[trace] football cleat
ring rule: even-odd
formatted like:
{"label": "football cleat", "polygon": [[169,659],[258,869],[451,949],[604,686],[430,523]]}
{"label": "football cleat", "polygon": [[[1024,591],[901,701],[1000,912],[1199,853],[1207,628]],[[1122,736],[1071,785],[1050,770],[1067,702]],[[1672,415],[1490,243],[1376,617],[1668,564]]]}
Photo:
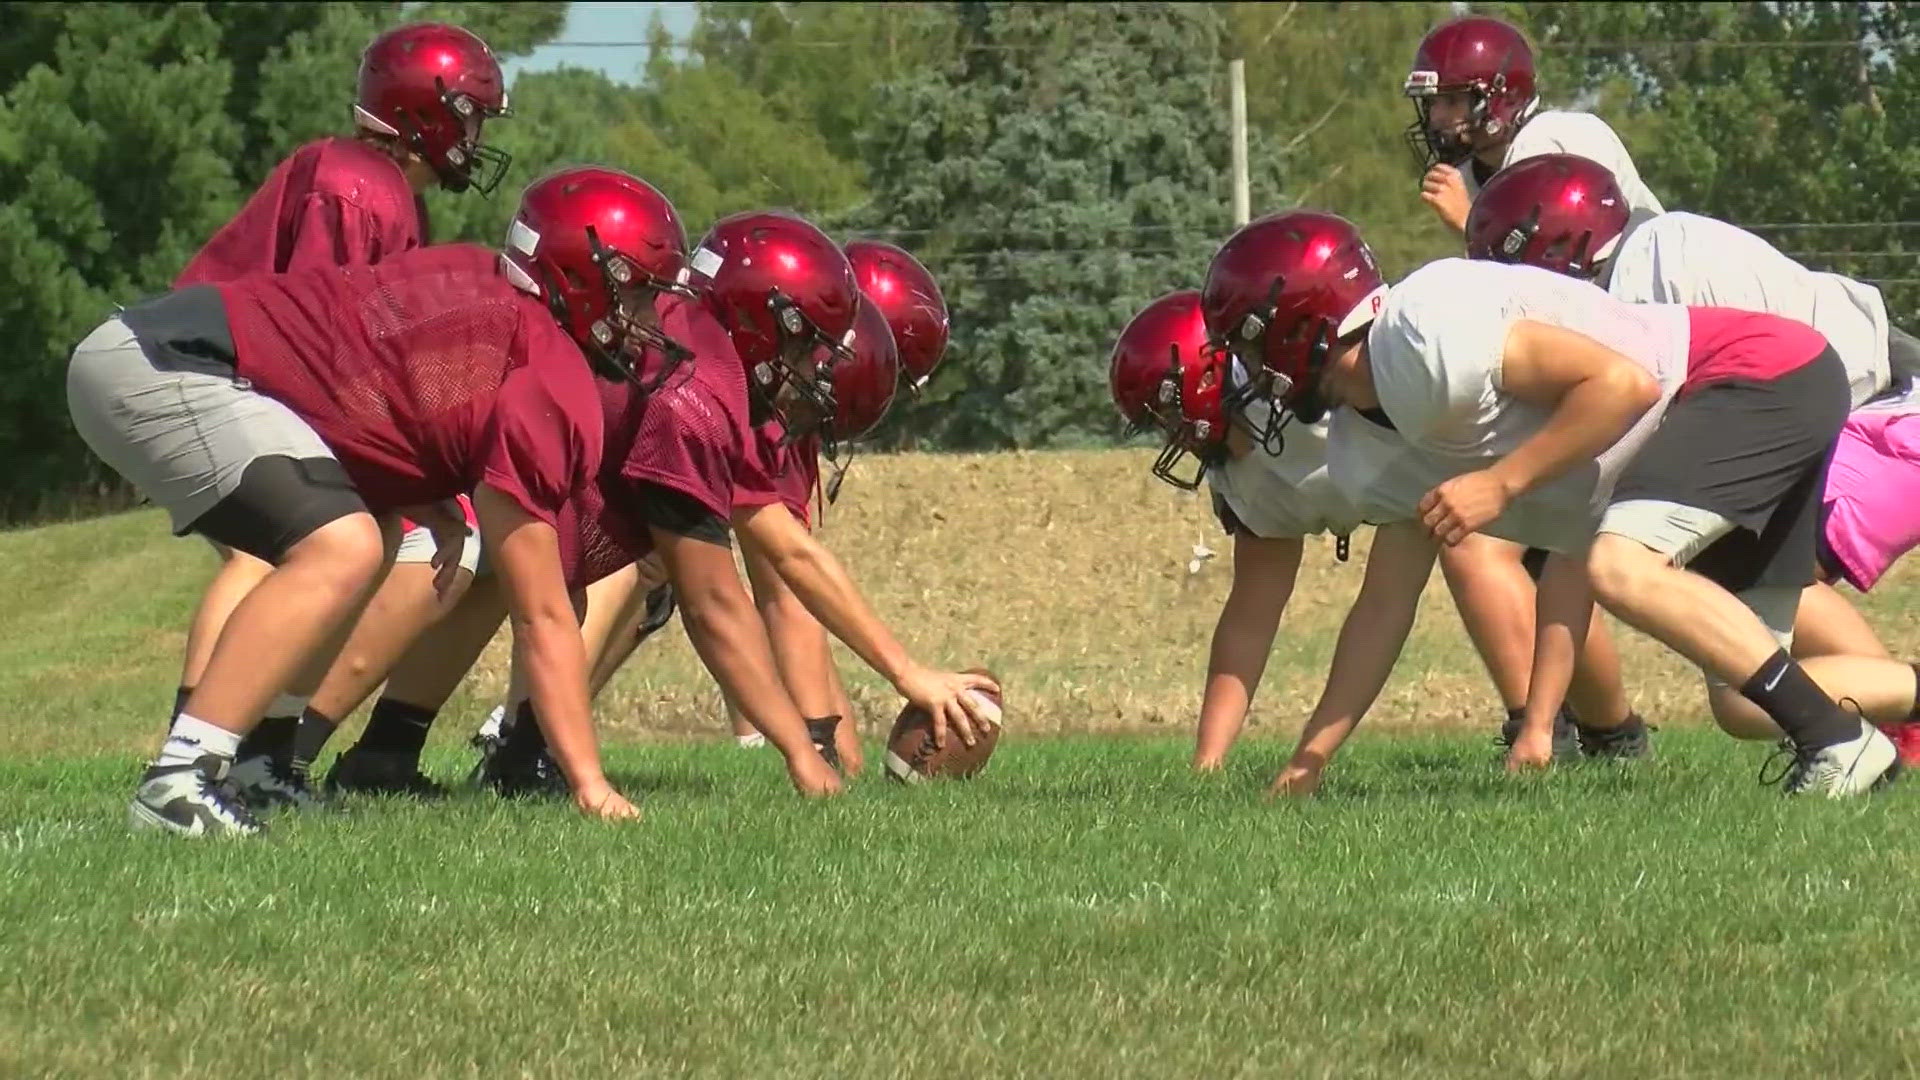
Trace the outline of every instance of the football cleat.
{"label": "football cleat", "polygon": [[227,773],[227,784],[240,799],[255,810],[289,808],[297,810],[313,810],[322,806],[322,799],[313,790],[305,773],[264,755],[257,755],[235,761]]}
{"label": "football cleat", "polygon": [[[1569,761],[1579,757],[1582,749],[1578,730],[1568,709],[1563,708],[1555,717],[1553,732],[1553,760],[1558,761]],[[1503,748],[1510,750],[1521,729],[1521,718],[1515,714],[1503,722],[1498,741]]]}
{"label": "football cleat", "polygon": [[[1762,784],[1778,783],[1786,795],[1824,795],[1830,798],[1842,798],[1864,794],[1895,781],[1902,765],[1896,747],[1882,732],[1863,720],[1859,735],[1846,742],[1813,750],[1803,749],[1783,740],[1761,771]],[[1775,762],[1785,759],[1785,768],[1771,776],[1767,775]]]}
{"label": "football cleat", "polygon": [[360,749],[356,746],[342,754],[330,769],[325,781],[325,789],[329,795],[350,794],[354,795],[401,796],[424,800],[436,800],[446,797],[448,789],[421,773],[417,756],[412,754]]}
{"label": "football cleat", "polygon": [[153,765],[143,775],[129,809],[129,825],[136,830],[161,830],[184,836],[250,836],[264,833],[265,827],[242,800],[225,785],[230,761],[214,755],[205,755],[188,765]]}
{"label": "football cleat", "polygon": [[1649,729],[1641,717],[1634,713],[1619,727],[1608,729],[1595,729],[1575,724],[1580,752],[1588,758],[1615,759],[1633,759],[1647,756],[1650,752]]}

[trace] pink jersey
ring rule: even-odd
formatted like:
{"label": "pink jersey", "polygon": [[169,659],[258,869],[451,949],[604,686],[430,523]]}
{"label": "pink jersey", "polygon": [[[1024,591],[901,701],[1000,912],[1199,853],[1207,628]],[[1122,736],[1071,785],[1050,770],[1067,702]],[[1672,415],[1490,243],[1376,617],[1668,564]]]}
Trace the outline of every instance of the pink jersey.
{"label": "pink jersey", "polygon": [[321,266],[371,264],[424,244],[426,229],[424,209],[398,164],[387,154],[355,138],[331,137],[308,143],[282,162],[230,222],[206,243],[172,285],[176,290],[199,284],[223,282],[257,273],[285,273]]}
{"label": "pink jersey", "polygon": [[1868,408],[1851,414],[1836,443],[1823,495],[1825,543],[1848,583],[1863,592],[1868,591],[1897,559],[1920,543],[1920,407],[1908,407],[1905,411]]}

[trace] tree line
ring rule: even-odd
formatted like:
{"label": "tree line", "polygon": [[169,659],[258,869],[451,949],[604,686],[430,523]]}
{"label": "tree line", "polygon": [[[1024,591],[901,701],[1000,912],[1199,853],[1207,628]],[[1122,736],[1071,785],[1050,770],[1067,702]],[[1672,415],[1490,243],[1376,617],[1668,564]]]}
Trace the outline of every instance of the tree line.
{"label": "tree line", "polygon": [[[522,74],[510,88],[515,117],[489,128],[488,139],[514,153],[514,172],[496,196],[429,195],[433,238],[497,243],[519,187],[558,165],[601,161],[646,177],[676,201],[694,240],[713,219],[745,208],[784,207],[809,215],[838,237],[879,236],[913,250],[941,280],[953,312],[953,345],[927,395],[895,411],[880,443],[943,450],[1094,445],[1121,437],[1104,392],[1106,350],[1129,314],[1162,291],[1196,285],[1212,250],[1230,229],[1226,60],[1246,59],[1254,213],[1311,204],[1356,220],[1393,278],[1458,246],[1417,199],[1418,172],[1400,134],[1414,114],[1399,88],[1420,35],[1454,10],[1448,3],[971,3],[701,4],[690,33],[635,26],[649,58],[627,81],[580,68]],[[4,3],[0,63],[0,318],[13,349],[12,377],[0,382],[0,509],[11,521],[124,495],[72,435],[63,402],[70,348],[115,305],[159,292],[284,154],[309,138],[346,130],[359,51],[379,29],[416,18],[445,18],[475,29],[504,57],[524,56],[562,32],[565,3]],[[1913,5],[1865,3],[1519,3],[1474,5],[1522,24],[1537,44],[1545,103],[1595,110],[1617,127],[1664,204],[1742,223],[1810,265],[1881,282],[1897,322],[1920,310],[1920,119]]]}

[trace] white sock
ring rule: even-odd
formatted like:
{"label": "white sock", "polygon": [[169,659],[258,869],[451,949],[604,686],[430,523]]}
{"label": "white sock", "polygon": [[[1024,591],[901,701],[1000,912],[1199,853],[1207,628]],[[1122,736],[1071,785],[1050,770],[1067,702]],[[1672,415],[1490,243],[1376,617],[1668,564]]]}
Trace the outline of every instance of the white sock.
{"label": "white sock", "polygon": [[297,718],[302,716],[311,698],[307,697],[283,693],[275,697],[263,716],[279,718],[290,717]]}
{"label": "white sock", "polygon": [[756,749],[766,745],[766,739],[763,733],[757,732],[735,736],[740,749]]}
{"label": "white sock", "polygon": [[189,765],[208,753],[231,760],[236,755],[241,736],[182,712],[176,717],[155,765]]}

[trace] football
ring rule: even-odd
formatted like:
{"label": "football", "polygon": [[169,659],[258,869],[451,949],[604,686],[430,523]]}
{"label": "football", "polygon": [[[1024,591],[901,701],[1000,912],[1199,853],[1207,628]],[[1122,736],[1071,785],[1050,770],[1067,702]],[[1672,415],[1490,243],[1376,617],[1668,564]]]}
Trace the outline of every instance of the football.
{"label": "football", "polygon": [[[885,764],[888,775],[902,783],[921,783],[937,777],[970,778],[986,766],[996,747],[1002,729],[1003,704],[999,696],[978,690],[972,691],[993,726],[969,748],[956,733],[950,730],[945,748],[935,748],[931,718],[924,710],[910,704],[899,714],[888,737]],[[997,679],[983,669],[970,669],[969,673],[986,674]]]}

